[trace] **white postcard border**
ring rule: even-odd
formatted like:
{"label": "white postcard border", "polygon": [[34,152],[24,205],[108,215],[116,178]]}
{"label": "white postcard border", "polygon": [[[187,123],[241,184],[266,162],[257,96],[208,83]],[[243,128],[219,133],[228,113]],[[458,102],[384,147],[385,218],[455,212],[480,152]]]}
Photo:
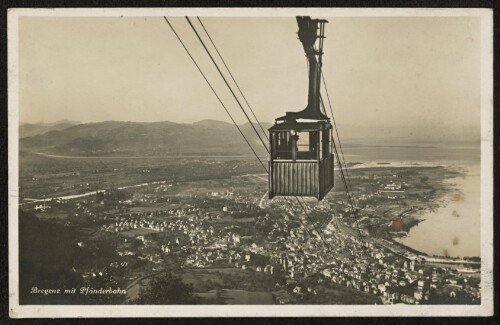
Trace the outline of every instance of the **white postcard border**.
{"label": "white postcard border", "polygon": [[[451,9],[361,8],[74,8],[40,9],[16,8],[8,10],[8,146],[9,172],[8,186],[9,200],[9,315],[13,318],[108,317],[212,317],[315,316],[488,316],[493,315],[493,132],[493,11],[489,9]],[[19,305],[18,278],[18,183],[19,167],[18,162],[19,122],[18,28],[18,17],[23,16],[74,16],[159,16],[212,16],[245,17],[251,16],[286,17],[305,15],[324,17],[402,16],[479,16],[481,20],[481,212],[481,305],[301,305],[234,305],[230,306],[194,305],[145,306],[131,305],[80,306],[70,305]]]}

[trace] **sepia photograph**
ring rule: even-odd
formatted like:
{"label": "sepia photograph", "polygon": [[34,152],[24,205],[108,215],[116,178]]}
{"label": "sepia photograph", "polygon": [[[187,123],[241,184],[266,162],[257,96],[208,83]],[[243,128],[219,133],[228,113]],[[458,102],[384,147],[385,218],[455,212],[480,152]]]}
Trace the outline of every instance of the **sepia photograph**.
{"label": "sepia photograph", "polygon": [[493,308],[493,15],[490,9],[177,8],[89,9],[10,9],[8,13],[9,269],[10,317],[320,316],[492,316]]}

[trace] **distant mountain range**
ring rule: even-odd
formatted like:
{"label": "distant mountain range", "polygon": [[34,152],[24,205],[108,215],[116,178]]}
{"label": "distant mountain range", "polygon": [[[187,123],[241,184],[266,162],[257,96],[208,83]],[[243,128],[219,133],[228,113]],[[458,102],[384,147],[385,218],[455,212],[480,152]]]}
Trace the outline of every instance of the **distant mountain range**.
{"label": "distant mountain range", "polygon": [[[146,123],[140,122],[125,122],[111,121],[64,126],[60,125],[59,129],[53,129],[31,136],[25,136],[20,139],[20,149],[25,150],[55,154],[76,155],[145,155],[150,156],[170,154],[179,155],[195,155],[199,154],[224,155],[230,154],[235,155],[248,154],[249,150],[247,145],[237,129],[232,124],[220,121],[210,120],[204,120],[199,122],[188,124],[175,123],[166,121]],[[239,126],[243,132],[260,153],[265,152],[249,123]],[[263,128],[268,128],[272,125],[264,123]],[[262,139],[266,141],[265,137],[261,135]]]}
{"label": "distant mountain range", "polygon": [[[160,122],[129,122],[111,121],[92,123],[81,123],[69,121],[47,124],[20,124],[20,149],[29,151],[63,155],[133,155],[157,156],[164,155],[234,155],[251,154],[247,144],[233,124],[214,120],[204,120],[193,124],[175,123],[166,121]],[[423,130],[415,132],[405,128],[386,128],[377,126],[365,127],[339,125],[339,130],[342,141],[345,146],[396,146],[433,145],[437,143],[467,142],[473,144],[479,144],[480,138],[480,130],[472,128],[449,129],[443,128],[439,133]],[[267,154],[250,124],[246,123],[239,127],[260,154]],[[262,123],[264,131],[270,127],[271,123]],[[261,138],[267,142],[266,137],[261,133]],[[259,126],[254,126],[259,130]]]}
{"label": "distant mountain range", "polygon": [[65,120],[55,122],[51,123],[20,123],[19,130],[19,137],[21,138],[30,137],[43,134],[52,131],[57,131],[62,130],[75,125],[81,124],[80,122]]}

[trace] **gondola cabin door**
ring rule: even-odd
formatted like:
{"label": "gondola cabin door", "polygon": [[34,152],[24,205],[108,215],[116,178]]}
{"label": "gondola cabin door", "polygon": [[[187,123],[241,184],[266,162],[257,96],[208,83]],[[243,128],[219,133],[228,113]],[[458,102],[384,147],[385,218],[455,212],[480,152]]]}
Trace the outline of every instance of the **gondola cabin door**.
{"label": "gondola cabin door", "polygon": [[328,118],[322,111],[320,106],[321,102],[320,90],[324,32],[324,26],[327,20],[312,19],[308,17],[296,17],[299,28],[298,35],[304,49],[308,62],[309,70],[308,103],[306,108],[299,112],[287,112],[285,116],[277,118],[275,124],[269,129],[270,141],[269,182],[269,198],[280,196],[315,197],[320,201],[333,187],[333,156],[330,151],[330,143],[332,127]]}

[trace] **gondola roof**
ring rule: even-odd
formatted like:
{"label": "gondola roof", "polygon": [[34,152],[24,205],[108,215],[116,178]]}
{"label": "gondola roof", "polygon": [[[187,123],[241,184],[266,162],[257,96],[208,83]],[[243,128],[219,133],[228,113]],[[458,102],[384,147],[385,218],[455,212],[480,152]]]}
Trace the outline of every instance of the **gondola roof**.
{"label": "gondola roof", "polygon": [[269,131],[273,132],[274,131],[288,131],[292,129],[298,131],[316,131],[324,129],[325,124],[330,124],[326,121],[320,120],[322,121],[312,122],[307,122],[285,123],[278,123],[269,128]]}

